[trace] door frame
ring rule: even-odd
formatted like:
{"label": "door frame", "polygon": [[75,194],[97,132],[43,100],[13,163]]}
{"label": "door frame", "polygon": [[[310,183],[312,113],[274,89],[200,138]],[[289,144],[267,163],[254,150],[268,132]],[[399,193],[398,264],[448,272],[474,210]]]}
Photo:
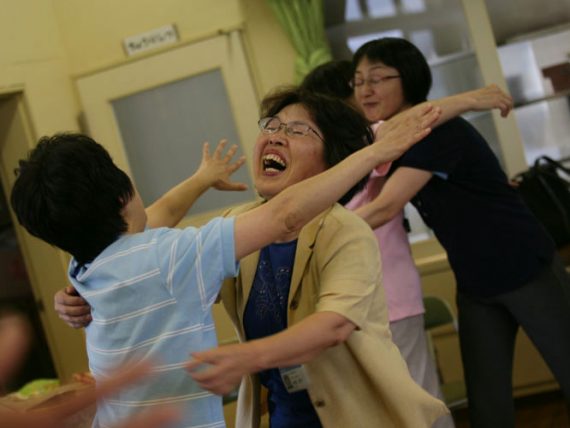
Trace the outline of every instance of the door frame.
{"label": "door frame", "polygon": [[[53,308],[53,297],[56,292],[67,285],[67,268],[68,258],[65,253],[30,235],[18,222],[13,210],[9,208],[13,225],[26,268],[45,335],[57,374],[62,381],[70,379],[73,373],[85,371],[87,367],[84,336],[82,332],[70,328],[59,319]],[[23,89],[0,93],[0,176],[6,197],[9,201],[10,193],[16,177],[14,173],[19,159],[26,157],[29,150],[33,148],[37,139],[26,103]]]}

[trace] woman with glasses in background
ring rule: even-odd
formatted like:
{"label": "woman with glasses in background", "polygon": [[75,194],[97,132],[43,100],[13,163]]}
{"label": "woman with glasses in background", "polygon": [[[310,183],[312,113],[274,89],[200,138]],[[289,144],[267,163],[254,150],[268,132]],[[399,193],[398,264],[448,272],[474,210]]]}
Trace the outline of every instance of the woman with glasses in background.
{"label": "woman with glasses in background", "polygon": [[[514,406],[512,398],[512,368],[515,339],[519,326],[523,328],[541,353],[562,387],[566,397],[570,396],[570,283],[550,238],[510,185],[497,159],[481,135],[466,120],[455,118],[434,129],[432,133],[393,163],[387,180],[377,195],[354,210],[373,227],[401,223],[401,213],[405,204],[411,201],[444,248],[456,278],[460,344],[468,396],[470,421],[473,427],[514,427]],[[425,101],[431,86],[431,73],[425,58],[415,46],[403,39],[387,38],[368,42],[357,50],[353,59],[355,73],[352,81],[356,101],[370,122],[387,120]],[[450,98],[456,109],[474,101],[460,95]],[[448,120],[450,110],[444,107],[440,121]],[[510,105],[500,108],[505,115]],[[381,135],[384,125],[377,130]]]}

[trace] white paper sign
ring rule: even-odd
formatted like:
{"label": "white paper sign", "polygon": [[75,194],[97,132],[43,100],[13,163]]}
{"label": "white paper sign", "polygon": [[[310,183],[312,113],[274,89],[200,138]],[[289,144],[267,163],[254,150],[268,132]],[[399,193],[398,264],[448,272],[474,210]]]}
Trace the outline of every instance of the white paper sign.
{"label": "white paper sign", "polygon": [[134,55],[142,52],[164,46],[165,45],[176,43],[178,40],[178,35],[174,25],[168,25],[137,35],[128,37],[123,40],[124,49],[128,56]]}

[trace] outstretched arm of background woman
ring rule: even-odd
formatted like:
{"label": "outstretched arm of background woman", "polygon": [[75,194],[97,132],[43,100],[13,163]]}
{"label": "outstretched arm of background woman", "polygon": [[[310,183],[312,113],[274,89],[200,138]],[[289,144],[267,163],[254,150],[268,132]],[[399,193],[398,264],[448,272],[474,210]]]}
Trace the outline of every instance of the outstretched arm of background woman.
{"label": "outstretched arm of background woman", "polygon": [[[353,323],[343,316],[331,311],[324,311],[312,314],[300,322],[281,332],[265,338],[238,344],[224,346],[192,354],[193,359],[187,366],[193,378],[204,388],[220,395],[226,394],[233,390],[240,382],[243,376],[276,367],[287,367],[309,362],[325,350],[346,341],[356,327]],[[204,370],[199,370],[202,363],[207,365]]]}
{"label": "outstretched arm of background woman", "polygon": [[444,123],[453,118],[470,111],[484,111],[496,109],[500,110],[502,117],[506,117],[513,108],[513,102],[512,97],[503,91],[496,84],[492,84],[481,88],[418,104],[394,116],[380,125],[376,132],[377,139],[404,120],[410,115],[417,115],[417,110],[428,104],[438,107],[441,111],[441,114],[432,126],[434,128]]}
{"label": "outstretched arm of background woman", "polygon": [[451,119],[469,111],[483,111],[497,109],[500,111],[502,117],[506,117],[513,107],[513,100],[511,96],[503,91],[496,84],[492,84],[482,88],[431,101],[429,103],[441,108],[442,114],[434,126],[435,127]]}

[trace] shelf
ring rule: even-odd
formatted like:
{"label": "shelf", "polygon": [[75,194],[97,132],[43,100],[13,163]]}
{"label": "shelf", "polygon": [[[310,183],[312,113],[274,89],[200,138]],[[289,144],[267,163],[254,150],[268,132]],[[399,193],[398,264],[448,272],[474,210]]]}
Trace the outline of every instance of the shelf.
{"label": "shelf", "polygon": [[570,97],[570,89],[564,91],[558,92],[552,95],[544,97],[515,104],[514,107],[515,108],[523,107],[534,104],[551,101],[560,98],[566,97]]}

